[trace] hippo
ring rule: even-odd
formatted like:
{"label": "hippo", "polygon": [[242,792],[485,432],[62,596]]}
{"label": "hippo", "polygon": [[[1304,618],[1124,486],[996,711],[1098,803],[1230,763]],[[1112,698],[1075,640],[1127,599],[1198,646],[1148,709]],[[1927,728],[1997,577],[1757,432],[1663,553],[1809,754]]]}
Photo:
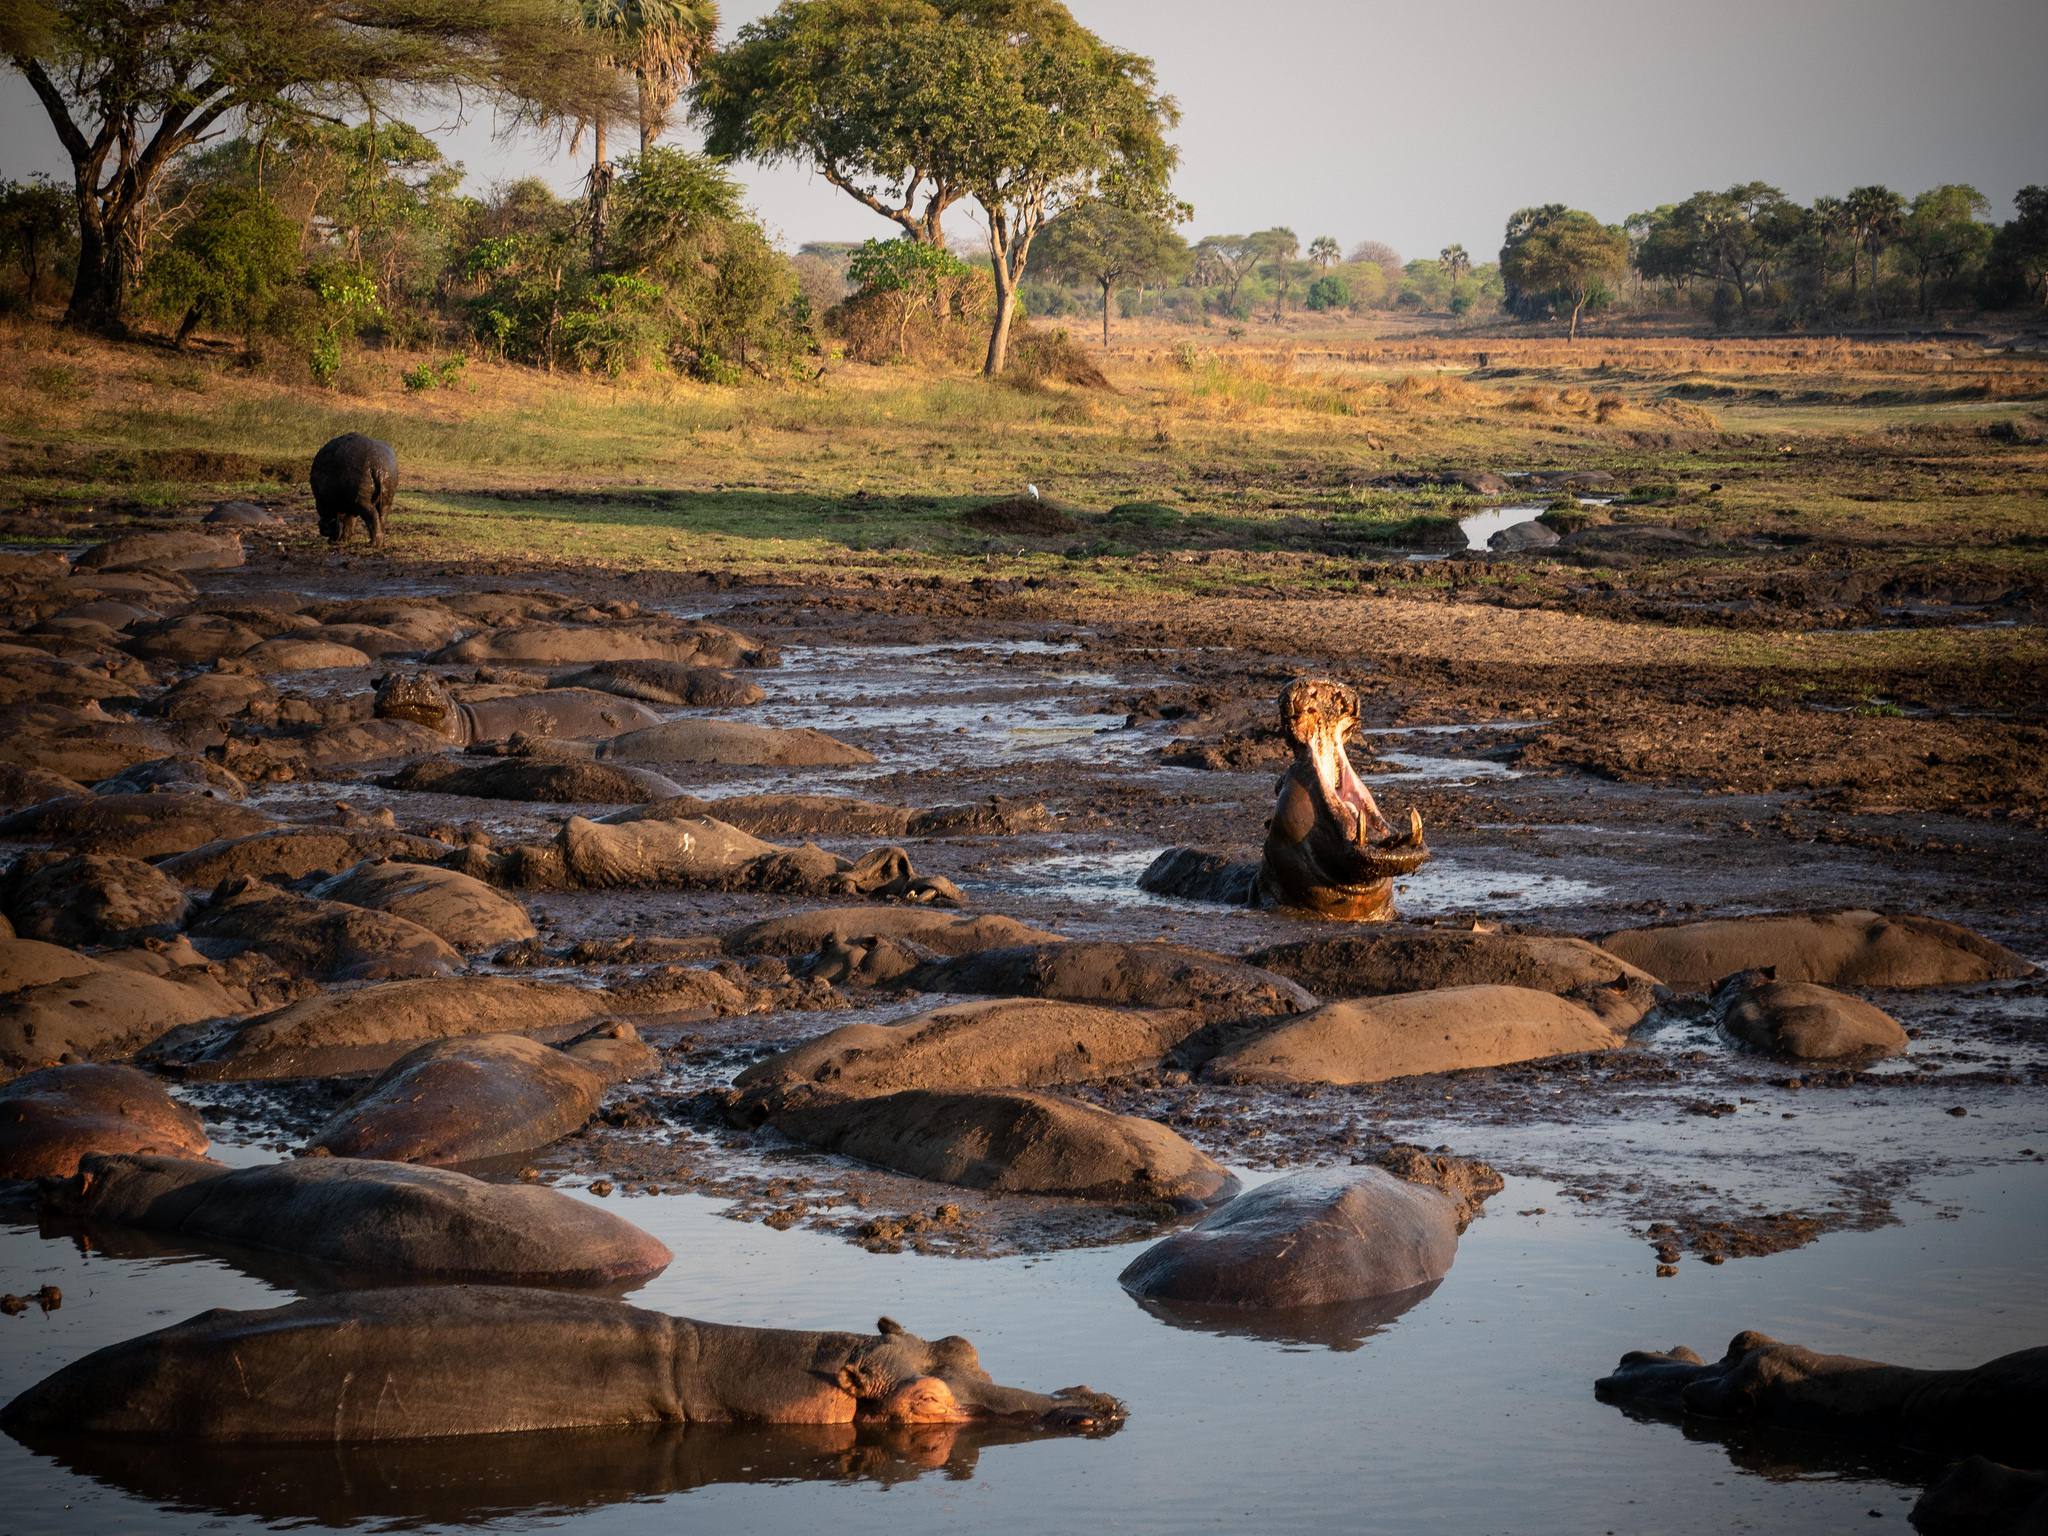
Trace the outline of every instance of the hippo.
{"label": "hippo", "polygon": [[1285,773],[1259,865],[1249,866],[1201,849],[1175,848],[1162,853],[1139,879],[1141,887],[1156,894],[1284,910],[1302,915],[1361,922],[1388,921],[1394,916],[1393,879],[1416,870],[1429,858],[1419,813],[1411,809],[1408,830],[1396,834],[1350,764],[1344,741],[1358,726],[1361,708],[1356,690],[1326,679],[1297,678],[1282,692],[1279,702],[1283,732],[1294,754]]}
{"label": "hippo", "polygon": [[320,535],[337,547],[348,539],[352,521],[361,520],[373,548],[383,543],[384,522],[392,510],[398,481],[396,456],[389,444],[352,431],[330,440],[314,455],[309,478],[316,505]]}
{"label": "hippo", "polygon": [[994,798],[981,802],[916,808],[835,795],[761,794],[706,799],[677,792],[671,796],[608,815],[606,822],[689,819],[713,815],[756,836],[854,837],[867,836],[930,838],[1005,836],[1044,830],[1053,820],[1041,804]]}
{"label": "hippo", "polygon": [[386,788],[516,801],[591,805],[608,804],[631,805],[680,795],[677,783],[648,769],[625,765],[512,757],[465,764],[434,757],[413,762],[381,782]]}
{"label": "hippo", "polygon": [[563,686],[593,688],[654,704],[699,708],[743,708],[760,702],[765,695],[759,685],[715,668],[661,660],[638,659],[602,662],[561,679]]}
{"label": "hippo", "polygon": [[197,1159],[205,1154],[208,1138],[198,1114],[173,1100],[156,1080],[128,1066],[80,1063],[34,1071],[0,1087],[0,1179],[64,1178],[75,1174],[83,1155],[110,1152],[151,1152]]}
{"label": "hippo", "polygon": [[456,746],[508,741],[516,734],[533,734],[552,739],[609,738],[656,724],[661,716],[644,704],[601,691],[580,689],[550,689],[470,702],[456,699],[442,683],[426,673],[390,674],[379,681],[374,707],[378,719],[410,721],[428,727]]}
{"label": "hippo", "polygon": [[591,1118],[609,1085],[657,1069],[659,1057],[628,1024],[601,1025],[593,1034],[558,1049],[521,1034],[469,1036],[430,1042],[410,1051],[311,1135],[310,1147],[343,1157],[449,1165],[526,1152],[576,1132]]}
{"label": "hippo", "polygon": [[1706,1364],[1690,1348],[1625,1353],[1613,1373],[1595,1382],[1599,1400],[1651,1415],[1711,1419],[1795,1433],[1816,1433],[1912,1451],[1982,1455],[2010,1465],[2040,1467],[2046,1446],[2039,1426],[2048,1418],[2048,1346],[2023,1349],[1970,1369],[1919,1369],[1815,1352],[1747,1330],[1735,1336],[1721,1360]]}
{"label": "hippo", "polygon": [[12,1435],[143,1436],[202,1441],[392,1441],[639,1424],[953,1423],[997,1418],[1068,1432],[1108,1429],[1126,1417],[1123,1404],[1081,1386],[1044,1394],[998,1386],[981,1367],[973,1345],[955,1336],[926,1342],[884,1317],[873,1335],[741,1327],[685,1320],[605,1298],[509,1286],[437,1286],[343,1292],[258,1311],[217,1310],[90,1354],[25,1391],[0,1411],[0,1427]]}
{"label": "hippo", "polygon": [[602,1208],[542,1185],[489,1183],[452,1170],[365,1159],[317,1157],[232,1170],[181,1156],[91,1154],[81,1157],[75,1177],[44,1184],[40,1208],[44,1219],[137,1228],[287,1257],[335,1279],[423,1279],[554,1286],[606,1287],[643,1281],[666,1267],[673,1255],[659,1240]]}
{"label": "hippo", "polygon": [[1076,1002],[1190,1009],[1207,1018],[1233,1019],[1304,1012],[1316,1006],[1318,1000],[1294,982],[1243,961],[1186,946],[1154,942],[1126,943],[1104,940],[1064,940],[1059,942],[981,950],[971,955],[934,959],[902,976],[901,984],[924,992],[1048,998]]}
{"label": "hippo", "polygon": [[919,876],[903,849],[883,846],[854,861],[809,844],[794,849],[768,843],[713,818],[604,824],[571,816],[551,842],[494,850],[479,840],[444,858],[440,863],[502,887],[524,889],[695,888],[861,896],[951,906],[963,903],[959,889],[942,877]]}
{"label": "hippo", "polygon": [[1902,1054],[1908,1047],[1908,1035],[1892,1016],[1864,1001],[1813,983],[1777,980],[1769,970],[1741,972],[1726,979],[1711,997],[1711,1010],[1716,1023],[1734,1040],[1752,1049],[1789,1058],[1807,1060],[1868,1059]]}
{"label": "hippo", "polygon": [[1620,930],[1595,941],[1603,948],[1682,991],[1710,989],[1735,972],[1770,967],[1778,980],[1838,987],[1907,989],[2025,978],[2037,969],[2021,955],[1960,925],[1930,917],[1853,909],[1844,911],[1771,913]]}
{"label": "hippo", "polygon": [[1219,1207],[1193,1227],[1174,1234],[1145,1250],[1120,1273],[1119,1283],[1135,1297],[1203,1305],[1274,1309],[1352,1303],[1401,1293],[1439,1281],[1453,1265],[1460,1229],[1457,1207],[1448,1197],[1374,1167],[1307,1170],[1278,1178]]}

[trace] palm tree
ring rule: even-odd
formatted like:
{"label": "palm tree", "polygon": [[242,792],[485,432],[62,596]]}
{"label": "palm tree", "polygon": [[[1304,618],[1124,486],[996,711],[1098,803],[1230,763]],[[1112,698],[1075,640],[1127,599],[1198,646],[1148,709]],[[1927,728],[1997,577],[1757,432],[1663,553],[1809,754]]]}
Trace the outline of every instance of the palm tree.
{"label": "palm tree", "polygon": [[1439,267],[1453,284],[1471,272],[1471,262],[1468,254],[1462,244],[1454,243],[1442,249],[1439,259]]}
{"label": "palm tree", "polygon": [[1880,262],[1883,250],[1897,235],[1902,225],[1905,205],[1901,195],[1881,185],[1873,185],[1853,189],[1844,201],[1852,240],[1852,303],[1857,293],[1857,247],[1867,248],[1870,256],[1870,284],[1874,295],[1878,287]]}
{"label": "palm tree", "polygon": [[1325,271],[1341,258],[1341,248],[1332,236],[1324,235],[1315,238],[1308,249],[1309,260],[1321,271]]}
{"label": "palm tree", "polygon": [[[586,29],[602,34],[609,42],[612,65],[633,72],[637,88],[640,152],[645,155],[667,125],[668,118],[683,89],[692,81],[702,60],[711,52],[720,14],[715,0],[578,0],[579,19]],[[601,118],[593,123],[594,159],[590,182],[592,258],[600,259],[604,240],[606,205],[611,177],[606,154],[606,125]]]}

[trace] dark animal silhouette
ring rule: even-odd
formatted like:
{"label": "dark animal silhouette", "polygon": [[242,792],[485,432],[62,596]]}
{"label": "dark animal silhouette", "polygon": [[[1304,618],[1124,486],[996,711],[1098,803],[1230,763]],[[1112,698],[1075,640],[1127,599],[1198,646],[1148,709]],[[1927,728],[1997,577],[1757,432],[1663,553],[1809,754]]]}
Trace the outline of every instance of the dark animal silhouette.
{"label": "dark animal silhouette", "polygon": [[386,443],[358,433],[346,433],[327,442],[313,458],[310,477],[321,535],[337,546],[348,539],[352,519],[362,520],[373,548],[382,544],[384,521],[392,509],[397,485],[397,468],[394,450]]}

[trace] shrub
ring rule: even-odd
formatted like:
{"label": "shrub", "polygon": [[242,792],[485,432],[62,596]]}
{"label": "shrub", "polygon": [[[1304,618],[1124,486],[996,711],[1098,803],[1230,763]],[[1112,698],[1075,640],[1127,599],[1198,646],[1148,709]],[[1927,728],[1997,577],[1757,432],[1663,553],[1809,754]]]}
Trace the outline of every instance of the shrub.
{"label": "shrub", "polygon": [[1327,274],[1316,279],[1310,284],[1304,302],[1308,310],[1318,312],[1347,308],[1352,304],[1352,296],[1348,285],[1343,278],[1332,274]]}

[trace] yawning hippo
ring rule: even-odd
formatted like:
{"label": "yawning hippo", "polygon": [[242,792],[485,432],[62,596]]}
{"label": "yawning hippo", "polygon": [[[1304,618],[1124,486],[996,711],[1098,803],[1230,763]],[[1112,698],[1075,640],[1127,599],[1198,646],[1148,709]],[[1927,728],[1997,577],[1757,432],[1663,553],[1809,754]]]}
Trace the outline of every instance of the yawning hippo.
{"label": "yawning hippo", "polygon": [[939,1423],[1008,1418],[1062,1431],[1106,1428],[1126,1416],[1120,1402],[1078,1386],[1048,1395],[995,1385],[965,1338],[919,1339],[885,1318],[874,1335],[737,1327],[690,1321],[600,1298],[521,1288],[486,1286],[385,1289],[328,1295],[258,1312],[214,1311],[93,1353],[23,1393],[0,1411],[0,1427],[17,1436],[51,1433],[172,1437],[204,1441],[383,1441],[646,1423]]}
{"label": "yawning hippo", "polygon": [[1140,886],[1157,894],[1254,905],[1349,921],[1385,921],[1393,916],[1393,878],[1413,872],[1429,858],[1419,813],[1411,811],[1407,832],[1395,834],[1349,762],[1344,743],[1359,723],[1360,703],[1356,691],[1333,681],[1303,678],[1290,683],[1279,699],[1282,726],[1295,758],[1283,777],[1260,863],[1254,868],[1196,849],[1168,849],[1144,872]]}
{"label": "yawning hippo", "polygon": [[397,463],[391,445],[352,431],[332,439],[315,454],[309,475],[322,537],[337,546],[347,540],[354,520],[362,521],[373,547],[382,544],[384,521],[392,510],[397,484]]}

